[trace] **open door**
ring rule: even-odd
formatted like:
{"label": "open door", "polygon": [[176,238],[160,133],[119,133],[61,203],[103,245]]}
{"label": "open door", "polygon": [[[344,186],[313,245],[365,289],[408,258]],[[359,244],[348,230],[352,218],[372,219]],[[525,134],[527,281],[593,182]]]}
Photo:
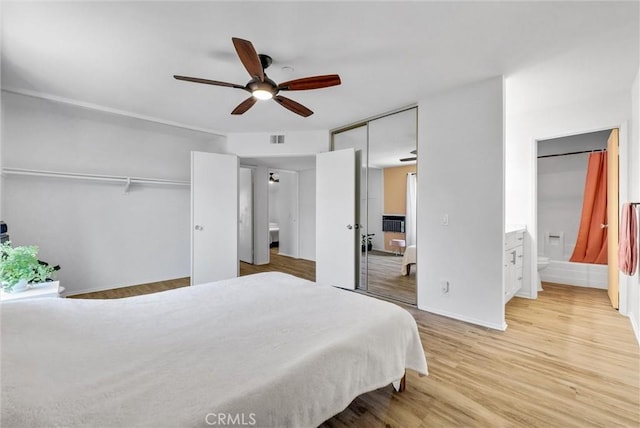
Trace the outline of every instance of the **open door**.
{"label": "open door", "polygon": [[607,236],[608,270],[608,293],[612,306],[617,309],[619,308],[619,287],[618,264],[619,218],[619,163],[618,159],[619,133],[619,129],[613,129],[608,139],[607,146],[607,221],[608,225]]}
{"label": "open door", "polygon": [[357,275],[356,256],[359,252],[359,227],[356,206],[358,199],[356,188],[356,152],[354,148],[316,154],[316,282],[348,289],[355,289],[357,284]]}
{"label": "open door", "polygon": [[191,286],[209,282],[237,277],[239,268],[238,251],[238,211],[239,165],[237,156],[200,152],[191,152]]}

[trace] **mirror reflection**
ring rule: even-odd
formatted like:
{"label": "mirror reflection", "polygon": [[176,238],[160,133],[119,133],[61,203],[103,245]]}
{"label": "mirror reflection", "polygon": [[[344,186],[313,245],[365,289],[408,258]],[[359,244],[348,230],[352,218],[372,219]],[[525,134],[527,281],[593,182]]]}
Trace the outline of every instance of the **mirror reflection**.
{"label": "mirror reflection", "polygon": [[417,248],[415,223],[416,213],[417,142],[417,107],[365,122],[360,126],[337,132],[333,134],[333,151],[351,147],[361,151],[362,164],[359,201],[361,231],[360,281],[359,288],[364,291],[388,297],[412,304],[416,304],[416,258]]}

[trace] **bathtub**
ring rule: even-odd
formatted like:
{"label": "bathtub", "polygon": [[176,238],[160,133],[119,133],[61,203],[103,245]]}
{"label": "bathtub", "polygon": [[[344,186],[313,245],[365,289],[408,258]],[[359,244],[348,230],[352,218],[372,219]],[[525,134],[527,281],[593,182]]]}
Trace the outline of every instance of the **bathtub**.
{"label": "bathtub", "polygon": [[571,285],[594,288],[607,289],[608,285],[608,265],[580,263],[566,261],[550,260],[549,266],[545,269],[539,272],[540,278],[543,282],[547,282]]}

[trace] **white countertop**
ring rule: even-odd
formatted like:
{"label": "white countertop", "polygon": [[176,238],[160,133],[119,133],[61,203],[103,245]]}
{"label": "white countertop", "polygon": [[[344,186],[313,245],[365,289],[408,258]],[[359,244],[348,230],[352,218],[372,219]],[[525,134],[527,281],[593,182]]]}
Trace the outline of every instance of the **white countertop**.
{"label": "white countertop", "polygon": [[505,233],[520,232],[526,231],[526,226],[524,225],[505,225]]}

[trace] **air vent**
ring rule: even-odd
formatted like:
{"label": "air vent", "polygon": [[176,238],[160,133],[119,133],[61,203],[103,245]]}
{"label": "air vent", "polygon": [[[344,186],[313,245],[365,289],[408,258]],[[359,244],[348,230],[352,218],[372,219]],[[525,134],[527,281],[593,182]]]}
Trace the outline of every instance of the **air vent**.
{"label": "air vent", "polygon": [[284,135],[271,135],[270,138],[270,143],[273,144],[284,144]]}

